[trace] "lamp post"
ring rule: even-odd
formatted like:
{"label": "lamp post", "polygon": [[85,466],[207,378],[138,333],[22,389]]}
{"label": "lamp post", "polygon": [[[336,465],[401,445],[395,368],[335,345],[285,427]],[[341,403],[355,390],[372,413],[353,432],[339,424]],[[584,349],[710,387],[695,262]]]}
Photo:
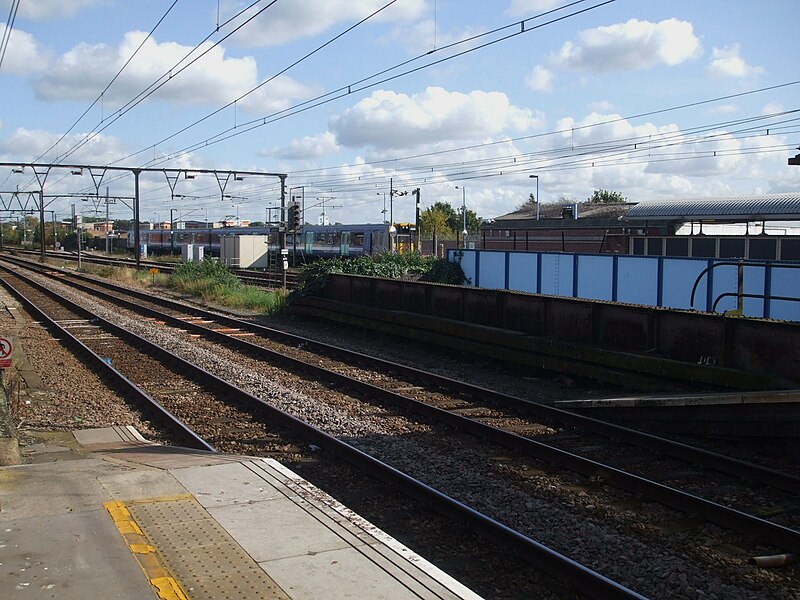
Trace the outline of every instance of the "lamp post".
{"label": "lamp post", "polygon": [[539,186],[539,175],[529,175],[529,178],[533,178],[536,179],[536,194],[535,198],[536,204],[536,220],[538,221],[540,217],[540,209]]}
{"label": "lamp post", "polygon": [[462,248],[466,248],[466,237],[467,233],[466,218],[465,190],[465,186],[456,186],[455,185],[456,189],[462,189],[462,213],[463,221],[462,244]]}
{"label": "lamp post", "polygon": [[383,223],[385,224],[387,223],[386,216],[387,209],[386,208],[386,193],[384,192],[379,192],[375,193],[380,196],[381,195],[383,195],[383,211],[382,209]]}

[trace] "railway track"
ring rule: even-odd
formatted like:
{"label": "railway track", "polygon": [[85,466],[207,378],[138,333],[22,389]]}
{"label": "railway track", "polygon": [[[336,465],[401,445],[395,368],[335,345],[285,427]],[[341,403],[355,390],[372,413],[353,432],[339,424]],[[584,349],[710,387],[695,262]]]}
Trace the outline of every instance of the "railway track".
{"label": "railway track", "polygon": [[2,280],[32,312],[48,322],[50,327],[66,338],[98,367],[102,365],[107,374],[116,372],[115,382],[118,386],[130,384],[128,393],[149,401],[149,410],[166,419],[180,438],[199,448],[214,451],[215,447],[231,452],[252,454],[253,446],[258,447],[258,454],[284,457],[289,463],[304,451],[279,433],[265,430],[263,420],[278,422],[281,429],[323,446],[365,471],[418,500],[433,505],[437,511],[454,518],[490,539],[514,550],[543,570],[559,577],[567,577],[573,587],[593,598],[644,598],[638,594],[430,487],[342,441],[276,408],[149,341],[108,321],[19,274],[11,273]]}
{"label": "railway track", "polygon": [[[275,289],[284,287],[283,272],[276,272],[258,271],[246,269],[233,269],[232,271],[241,282],[247,285]],[[104,256],[89,252],[81,252],[81,261],[88,264],[119,267],[124,268],[135,268],[135,260]],[[140,265],[144,268],[152,268],[164,273],[172,273],[177,262],[172,262],[141,260]],[[77,263],[78,259],[77,253],[48,251],[46,254],[48,258],[55,260],[65,260]],[[299,271],[291,268],[286,274],[286,288],[290,290],[296,288],[299,282]],[[32,258],[40,256],[39,252],[20,250],[14,250],[19,255],[28,256]]]}
{"label": "railway track", "polygon": [[[282,366],[332,382],[333,386],[359,390],[361,395],[424,415],[426,419],[444,421],[451,427],[511,448],[522,456],[509,461],[542,460],[592,478],[589,488],[614,486],[629,491],[759,539],[779,550],[798,550],[798,534],[789,527],[796,522],[796,506],[792,504],[792,493],[776,498],[782,489],[797,490],[797,479],[792,476],[736,461],[728,458],[541,406],[408,368],[386,363],[381,368],[388,376],[375,374],[375,359],[329,347],[243,322],[192,309],[193,317],[186,318],[187,307],[172,304],[170,310],[148,308],[150,318],[158,322],[168,322],[195,335],[213,338],[254,355],[267,355]],[[620,469],[616,463],[648,465],[653,475],[691,482],[694,488],[711,494],[720,489],[724,498],[735,497],[741,508],[757,506],[766,497],[770,497],[769,513],[781,512],[787,525],[771,522],[734,508]],[[263,334],[282,339],[282,346],[265,349],[261,344]],[[719,470],[745,474],[750,485],[742,485],[740,478],[720,477]],[[765,497],[752,483],[758,486],[766,482],[777,488]],[[344,376],[362,368],[369,383]],[[590,434],[551,430],[554,424],[562,429],[579,427]],[[117,290],[116,302],[122,305],[130,290]],[[736,538],[733,543],[755,548],[753,540]],[[625,440],[626,448],[618,449],[607,437]],[[550,429],[530,419],[545,416],[550,422]],[[390,390],[401,388],[420,399],[408,398]],[[296,350],[297,345],[314,346],[314,354]],[[444,387],[456,390],[456,395],[441,394]],[[96,284],[90,291],[95,297],[101,293]],[[305,354],[304,359],[288,358],[289,354]],[[543,435],[549,439],[547,445],[536,440]],[[364,361],[373,363],[369,370],[363,368]],[[639,449],[639,454],[632,457],[631,448]],[[426,391],[420,384],[424,381],[430,387]],[[677,455],[682,464],[671,463]],[[625,498],[617,497],[614,502],[625,502]],[[492,456],[503,454],[493,450]],[[583,456],[575,454],[579,448]]]}

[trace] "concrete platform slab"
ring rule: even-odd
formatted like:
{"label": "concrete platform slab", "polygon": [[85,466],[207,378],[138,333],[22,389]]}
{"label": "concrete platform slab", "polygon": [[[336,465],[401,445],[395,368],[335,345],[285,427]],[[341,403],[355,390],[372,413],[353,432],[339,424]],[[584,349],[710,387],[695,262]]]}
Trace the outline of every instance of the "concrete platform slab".
{"label": "concrete platform slab", "polygon": [[9,600],[40,598],[78,599],[103,598],[124,600],[154,598],[151,586],[143,576],[142,571],[132,559],[128,548],[104,510],[96,505],[94,510],[58,514],[56,519],[49,516],[14,519],[4,522],[0,536],[0,588],[2,597]]}
{"label": "concrete platform slab", "polygon": [[36,458],[67,456],[75,459],[0,468],[0,563],[11,568],[0,570],[1,597],[82,599],[99,595],[103,598],[187,598],[191,600],[268,598],[279,600],[358,598],[417,598],[478,599],[474,593],[292,471],[270,459],[224,455],[152,445],[128,427],[76,432],[74,437],[54,436],[32,453]]}
{"label": "concrete platform slab", "polygon": [[96,510],[109,498],[109,492],[99,481],[100,477],[111,472],[115,473],[129,471],[129,468],[111,465],[99,459],[83,459],[63,462],[13,466],[0,469],[0,522],[14,519],[53,516],[81,511]]}
{"label": "concrete platform slab", "polygon": [[193,493],[201,504],[208,509],[213,507],[244,503],[250,503],[286,497],[277,488],[268,481],[258,475],[240,462],[196,467],[173,469],[172,474],[185,488]]}

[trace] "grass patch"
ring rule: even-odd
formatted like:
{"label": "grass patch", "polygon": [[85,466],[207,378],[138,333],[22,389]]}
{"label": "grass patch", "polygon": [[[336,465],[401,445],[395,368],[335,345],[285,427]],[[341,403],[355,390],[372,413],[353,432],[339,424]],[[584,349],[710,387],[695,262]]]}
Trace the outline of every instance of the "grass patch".
{"label": "grass patch", "polygon": [[173,274],[158,273],[154,275],[145,269],[141,270],[86,264],[81,271],[111,280],[122,286],[151,287],[159,287],[202,299],[206,302],[230,308],[247,310],[264,314],[272,314],[283,309],[286,304],[286,293],[282,290],[271,290],[242,284],[231,272],[217,261],[208,259],[198,262],[178,263]]}
{"label": "grass patch", "polygon": [[271,314],[281,310],[285,306],[286,294],[282,291],[266,290],[259,287],[244,285],[224,266],[216,261],[208,259],[196,262],[179,263],[164,285],[181,293],[201,298],[207,302],[221,305],[231,308],[245,309],[266,314]]}

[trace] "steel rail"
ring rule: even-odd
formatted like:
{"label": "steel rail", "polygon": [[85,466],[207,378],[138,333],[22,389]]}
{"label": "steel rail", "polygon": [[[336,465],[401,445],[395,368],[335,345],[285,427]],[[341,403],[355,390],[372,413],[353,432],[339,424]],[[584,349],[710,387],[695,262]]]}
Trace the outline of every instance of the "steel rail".
{"label": "steel rail", "polygon": [[[343,388],[356,390],[365,397],[386,401],[446,424],[458,430],[489,440],[530,456],[545,460],[586,476],[599,476],[617,488],[652,499],[664,505],[680,511],[697,514],[709,521],[726,528],[757,537],[763,541],[785,550],[800,551],[800,532],[686,492],[575,454],[483,423],[347,376],[264,347],[147,307],[133,305],[139,311],[161,321],[168,322],[181,329],[190,330],[249,353],[305,372],[309,372],[332,383],[338,389]],[[121,305],[131,305],[112,295],[92,290],[106,299]],[[212,313],[205,316],[213,319],[217,316]]]}
{"label": "steel rail", "polygon": [[426,503],[445,516],[467,523],[473,531],[521,553],[520,557],[574,587],[591,598],[605,599],[624,598],[645,600],[645,597],[525,535],[485,515],[333,436],[253,395],[164,349],[156,344],[101,317],[50,290],[41,284],[15,272],[10,271],[16,276],[79,313],[95,320],[116,335],[131,340],[139,349],[144,348],[151,356],[180,365],[181,372],[203,381],[209,386],[232,398],[265,411],[283,426],[299,433],[308,440],[339,455],[352,464],[418,500]]}
{"label": "steel rail", "polygon": [[[52,332],[57,332],[58,338],[70,349],[74,351],[86,361],[93,369],[112,381],[123,394],[126,400],[132,398],[141,402],[145,405],[155,409],[168,426],[183,442],[188,443],[189,447],[216,453],[216,449],[196,434],[157,401],[87,346],[75,336],[48,315],[31,300],[9,283],[5,277],[0,277],[5,288],[25,306],[26,310],[36,316],[37,320],[44,322]],[[17,273],[10,271],[4,266],[0,265],[5,270],[14,276],[19,277]]]}
{"label": "steel rail", "polygon": [[[201,317],[214,319],[234,328],[238,328],[257,333],[292,344],[335,354],[369,364],[371,368],[397,372],[404,376],[428,382],[455,391],[517,409],[523,407],[534,417],[611,438],[678,459],[697,464],[743,479],[747,478],[789,492],[796,492],[800,487],[800,477],[767,468],[696,447],[554,407],[400,364],[285,332],[247,321],[179,303],[82,275],[70,273],[70,278],[83,280],[98,285],[169,308],[178,309]],[[42,269],[41,265],[24,261],[28,268]],[[110,301],[121,301],[113,296],[109,296]]]}
{"label": "steel rail", "polygon": [[[271,272],[242,269],[232,269],[233,274],[243,283],[260,287],[267,287],[267,285],[282,284],[282,272]],[[134,268],[135,264],[133,260],[104,256],[94,256],[83,252],[81,258],[82,262],[100,265],[108,265]],[[149,268],[155,268],[164,273],[172,273],[177,263],[142,260],[139,265]],[[56,260],[60,259],[77,260],[77,255],[69,252],[53,253],[49,250],[46,256]],[[298,277],[297,272],[289,271],[287,277],[290,289],[297,285]],[[16,252],[39,255],[38,253],[22,250]]]}

